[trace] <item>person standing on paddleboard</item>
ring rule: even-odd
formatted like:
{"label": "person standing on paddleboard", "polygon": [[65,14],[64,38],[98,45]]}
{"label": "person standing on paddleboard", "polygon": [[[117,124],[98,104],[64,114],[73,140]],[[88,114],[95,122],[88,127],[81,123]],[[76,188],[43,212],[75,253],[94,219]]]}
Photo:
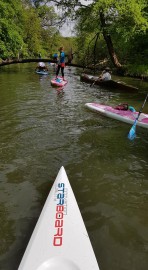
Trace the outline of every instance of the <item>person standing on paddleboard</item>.
{"label": "person standing on paddleboard", "polygon": [[58,65],[56,73],[56,78],[57,78],[60,70],[61,68],[61,70],[63,81],[65,81],[64,77],[64,73],[65,61],[65,57],[64,48],[62,47],[59,48],[60,55],[58,61]]}

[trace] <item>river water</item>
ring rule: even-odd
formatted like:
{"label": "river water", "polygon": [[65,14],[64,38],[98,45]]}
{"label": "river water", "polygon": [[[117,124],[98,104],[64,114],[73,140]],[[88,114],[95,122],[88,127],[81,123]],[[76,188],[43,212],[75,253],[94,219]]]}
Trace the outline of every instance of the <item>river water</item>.
{"label": "river water", "polygon": [[[51,87],[50,80],[54,73],[51,66],[49,76],[40,76],[34,73],[35,64],[21,64],[4,67],[0,69],[0,224],[0,270],[16,270],[18,267],[32,232],[48,194],[61,166],[65,167],[69,179],[78,203],[96,255],[100,270],[148,270],[148,264],[148,140],[148,131],[137,127],[137,138],[132,142],[127,139],[127,135],[131,126],[102,116],[89,110],[84,106],[86,102],[96,102],[116,105],[121,102],[127,102],[139,110],[145,98],[147,91],[147,83],[132,79],[123,79],[139,87],[139,91],[130,93],[112,89],[104,90],[99,87],[91,87],[87,84],[80,82],[80,69],[71,68],[65,68],[65,76],[69,82],[61,92]],[[148,101],[143,110],[148,114]]]}

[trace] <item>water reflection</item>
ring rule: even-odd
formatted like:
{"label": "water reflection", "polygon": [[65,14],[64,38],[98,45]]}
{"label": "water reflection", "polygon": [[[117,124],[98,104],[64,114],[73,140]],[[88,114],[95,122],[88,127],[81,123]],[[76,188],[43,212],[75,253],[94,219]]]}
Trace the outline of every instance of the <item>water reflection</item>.
{"label": "water reflection", "polygon": [[[54,74],[51,68],[49,76],[39,76],[33,73],[33,65],[25,65],[17,67],[10,67],[0,74],[1,85],[0,92],[1,96],[0,103],[0,157],[1,163],[0,170],[1,188],[0,201],[1,205],[0,214],[2,231],[1,235],[2,243],[0,261],[0,269],[7,270],[17,270],[20,261],[45,200],[60,167],[64,166],[77,199],[101,269],[127,270],[131,269],[138,270],[147,270],[148,260],[147,254],[148,246],[148,222],[147,207],[148,201],[147,197],[148,183],[147,179],[148,171],[148,156],[147,151],[148,141],[147,130],[137,129],[138,136],[134,142],[130,142],[127,138],[130,126],[102,116],[94,112],[89,111],[84,105],[88,102],[104,103],[114,105],[126,101],[138,109],[141,105],[145,96],[145,86],[141,94],[136,92],[131,94],[111,90],[104,90],[99,87],[90,88],[90,86],[80,82],[79,71],[75,69],[65,70],[65,76],[68,80],[68,84],[62,90],[51,87],[50,81]],[[148,103],[143,110],[148,113]]]}
{"label": "water reflection", "polygon": [[2,255],[6,253],[9,248],[13,243],[15,239],[14,232],[14,226],[15,222],[12,220],[10,218],[8,214],[9,212],[8,207],[7,209],[4,203],[1,203],[0,208],[1,221],[4,221],[2,222],[1,223],[0,238],[1,240],[0,255]]}

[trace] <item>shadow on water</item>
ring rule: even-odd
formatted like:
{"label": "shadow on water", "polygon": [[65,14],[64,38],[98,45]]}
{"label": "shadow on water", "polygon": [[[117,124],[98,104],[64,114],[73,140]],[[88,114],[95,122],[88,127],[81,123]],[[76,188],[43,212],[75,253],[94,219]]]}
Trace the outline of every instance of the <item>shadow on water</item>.
{"label": "shadow on water", "polygon": [[[137,138],[132,143],[126,138],[131,126],[105,117],[90,111],[84,105],[88,102],[95,102],[115,105],[119,103],[127,102],[139,110],[144,100],[147,90],[140,82],[140,91],[128,94],[122,91],[106,90],[99,87],[90,87],[80,81],[79,70],[65,68],[65,76],[69,82],[62,90],[51,88],[50,80],[54,74],[52,67],[48,76],[40,76],[34,73],[34,65],[24,64],[1,69],[0,76],[1,85],[0,90],[0,128],[1,132],[0,141],[0,156],[1,164],[0,168],[1,190],[0,198],[1,206],[0,210],[1,228],[0,269],[5,270],[16,270],[19,264],[44,203],[59,170],[62,165],[64,166],[77,199],[101,270],[147,270],[148,260],[148,216],[147,212],[148,200],[148,182],[147,178],[148,172],[148,131],[137,127]],[[148,113],[148,102],[143,111]]]}

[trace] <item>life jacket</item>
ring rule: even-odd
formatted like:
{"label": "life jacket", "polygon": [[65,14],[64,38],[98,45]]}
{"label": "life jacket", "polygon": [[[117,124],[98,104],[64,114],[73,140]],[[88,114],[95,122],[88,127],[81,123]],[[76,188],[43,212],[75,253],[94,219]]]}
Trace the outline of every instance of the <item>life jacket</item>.
{"label": "life jacket", "polygon": [[119,110],[126,110],[124,111],[128,110],[128,103],[122,103],[120,104],[115,107],[114,108],[114,109]]}
{"label": "life jacket", "polygon": [[58,61],[58,65],[62,66],[60,67],[65,67],[65,53],[64,52],[60,52],[59,58]]}
{"label": "life jacket", "polygon": [[64,52],[60,52],[60,62],[61,64],[65,62],[65,53]]}

